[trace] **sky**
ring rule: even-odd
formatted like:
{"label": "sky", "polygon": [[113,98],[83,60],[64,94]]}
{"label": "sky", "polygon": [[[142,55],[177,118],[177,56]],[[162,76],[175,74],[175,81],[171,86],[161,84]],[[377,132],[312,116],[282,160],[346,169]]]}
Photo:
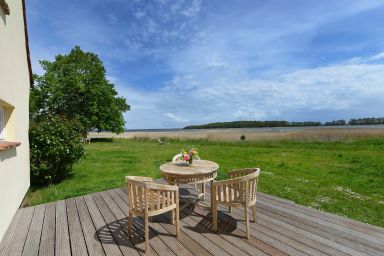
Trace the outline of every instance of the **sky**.
{"label": "sky", "polygon": [[33,0],[27,1],[27,15],[32,67],[34,73],[43,74],[38,60],[54,60],[54,55],[67,53],[77,44],[84,50],[96,53],[104,63],[107,71],[107,79],[114,84],[119,95],[126,98],[132,109],[124,114],[127,129],[179,128],[188,125],[224,121],[247,120],[325,121],[365,117],[383,117],[384,104],[384,0],[289,0],[132,0]]}

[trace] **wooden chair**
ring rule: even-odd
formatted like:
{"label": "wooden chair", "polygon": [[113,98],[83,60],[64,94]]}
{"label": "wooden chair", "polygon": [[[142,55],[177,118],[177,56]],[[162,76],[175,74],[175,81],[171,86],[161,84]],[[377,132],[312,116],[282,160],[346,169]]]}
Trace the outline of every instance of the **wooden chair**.
{"label": "wooden chair", "polygon": [[179,188],[176,186],[159,184],[153,183],[153,179],[149,177],[127,176],[125,178],[127,184],[128,194],[128,235],[131,236],[132,220],[132,215],[139,216],[144,218],[145,238],[145,250],[147,251],[149,245],[148,242],[148,218],[170,211],[172,214],[172,223],[176,223],[176,235],[178,238],[180,229],[179,218]]}
{"label": "wooden chair", "polygon": [[249,169],[244,169],[232,171],[228,173],[230,179],[219,181],[213,181],[211,188],[211,205],[213,220],[213,230],[217,232],[217,208],[218,204],[224,205],[229,207],[229,211],[231,212],[233,207],[245,207],[246,234],[248,239],[250,238],[249,227],[249,213],[248,208],[251,207],[253,208],[253,218],[256,223],[256,195],[257,189],[258,179],[260,172],[260,168],[247,168]]}

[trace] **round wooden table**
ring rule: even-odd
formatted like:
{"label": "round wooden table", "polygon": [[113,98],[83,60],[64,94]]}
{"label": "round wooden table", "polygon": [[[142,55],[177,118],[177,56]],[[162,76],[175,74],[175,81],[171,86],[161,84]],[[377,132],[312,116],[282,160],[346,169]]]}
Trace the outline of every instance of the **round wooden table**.
{"label": "round wooden table", "polygon": [[213,161],[203,160],[193,160],[192,166],[183,161],[168,162],[160,166],[160,168],[163,178],[167,180],[169,184],[194,184],[201,183],[201,193],[197,196],[203,198],[204,201],[205,197],[205,183],[214,180],[217,176],[217,170],[219,169],[219,165]]}

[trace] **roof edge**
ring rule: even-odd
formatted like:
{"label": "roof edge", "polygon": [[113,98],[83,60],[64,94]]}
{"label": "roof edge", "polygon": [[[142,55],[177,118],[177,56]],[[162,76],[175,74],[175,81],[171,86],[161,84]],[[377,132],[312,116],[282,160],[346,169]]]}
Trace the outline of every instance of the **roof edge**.
{"label": "roof edge", "polygon": [[33,76],[31,63],[30,56],[29,44],[28,35],[27,25],[26,10],[25,0],[22,0],[23,17],[24,23],[24,27],[25,41],[27,58],[28,68],[29,73],[30,87],[33,88],[34,81],[33,80]]}

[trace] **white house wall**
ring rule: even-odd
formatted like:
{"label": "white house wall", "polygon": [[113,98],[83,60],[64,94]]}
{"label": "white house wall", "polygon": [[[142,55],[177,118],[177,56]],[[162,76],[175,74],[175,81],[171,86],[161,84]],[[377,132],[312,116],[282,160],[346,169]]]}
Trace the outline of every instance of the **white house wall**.
{"label": "white house wall", "polygon": [[29,88],[30,84],[26,48],[24,29],[23,8],[21,0],[7,0],[11,14],[6,16],[0,7],[0,105],[5,107],[6,113],[5,141],[21,142],[21,145],[13,149],[0,151],[0,242],[3,237],[15,213],[19,207],[30,185],[29,150],[28,133],[29,117]]}

